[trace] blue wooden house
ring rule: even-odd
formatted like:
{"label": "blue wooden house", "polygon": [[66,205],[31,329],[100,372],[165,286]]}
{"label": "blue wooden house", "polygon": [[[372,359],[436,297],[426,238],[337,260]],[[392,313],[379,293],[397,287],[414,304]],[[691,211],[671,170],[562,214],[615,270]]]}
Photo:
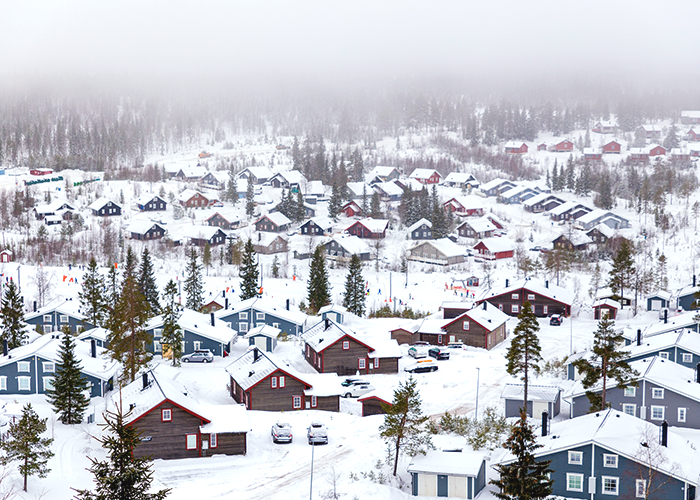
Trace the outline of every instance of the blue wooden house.
{"label": "blue wooden house", "polygon": [[[61,340],[61,334],[48,334],[40,337],[33,342],[11,350],[5,355],[0,356],[0,397],[9,394],[44,394],[46,389],[52,388],[57,364],[60,359],[59,355]],[[119,370],[119,364],[106,355],[105,350],[89,342],[76,342],[75,355],[82,367],[82,374],[90,384],[90,397],[100,397],[113,388],[115,378]]]}
{"label": "blue wooden house", "polygon": [[343,324],[345,316],[349,312],[346,308],[340,305],[336,304],[330,304],[319,309],[319,314],[324,320],[328,318],[329,319],[339,324]]}
{"label": "blue wooden house", "polygon": [[267,299],[254,297],[233,305],[231,309],[225,309],[215,312],[216,317],[227,324],[233,329],[243,334],[260,325],[265,324],[277,328],[289,335],[300,335],[303,331],[307,315],[298,311],[289,310],[289,300],[285,307],[279,307],[280,302]]}
{"label": "blue wooden house", "polygon": [[664,308],[669,308],[670,304],[671,294],[665,291],[657,291],[653,293],[646,296],[647,311],[658,311]]}
{"label": "blue wooden house", "polygon": [[277,345],[277,340],[281,330],[268,325],[263,324],[254,328],[247,333],[244,338],[248,340],[248,346],[255,346],[263,352],[273,352]]}
{"label": "blue wooden house", "polygon": [[694,369],[700,362],[700,335],[690,331],[684,330],[679,333],[675,332],[669,332],[659,335],[647,338],[641,339],[627,346],[629,352],[628,361],[634,361],[655,356],[681,364],[683,366]]}
{"label": "blue wooden house", "polygon": [[645,339],[658,335],[670,332],[679,332],[685,330],[691,330],[697,333],[699,324],[696,319],[698,315],[699,311],[690,311],[679,313],[669,312],[667,321],[662,320],[660,323],[650,325],[644,329],[643,333]]}
{"label": "blue wooden house", "polygon": [[455,498],[474,499],[486,485],[486,459],[484,453],[474,452],[464,452],[460,449],[455,450],[429,451],[424,455],[419,454],[412,458],[407,470],[411,474],[412,484],[412,496],[446,497]]}
{"label": "blue wooden house", "polygon": [[167,202],[159,196],[151,194],[145,194],[136,199],[136,205],[140,211],[165,211],[167,207]]}
{"label": "blue wooden house", "polygon": [[77,336],[78,340],[84,341],[89,343],[93,340],[95,341],[97,346],[101,348],[108,348],[108,339],[109,331],[104,328],[97,327],[99,328],[94,328],[84,331]]}
{"label": "blue wooden house", "polygon": [[[543,446],[534,452],[536,460],[551,460],[553,487],[552,494],[557,497],[580,499],[631,498],[657,498],[665,500],[694,500],[697,486],[700,457],[696,447],[688,439],[669,430],[661,433],[658,427],[613,409],[551,424],[551,432],[545,429],[537,443]],[[513,463],[514,457],[507,454],[498,464]],[[649,460],[655,454],[664,459]]]}
{"label": "blue wooden house", "polygon": [[29,324],[34,328],[44,333],[60,332],[64,326],[68,326],[73,334],[77,334],[84,330],[94,328],[94,325],[86,321],[80,310],[80,305],[79,301],[70,298],[60,301],[56,301],[25,316],[25,322]]}
{"label": "blue wooden house", "polygon": [[432,222],[424,218],[423,218],[418,221],[409,227],[406,230],[410,237],[412,240],[433,239],[432,232]]}
{"label": "blue wooden house", "polygon": [[693,277],[694,283],[690,286],[683,287],[675,293],[677,306],[685,311],[689,311],[697,307],[696,303],[700,305],[700,299],[696,295],[696,294],[700,295],[700,287],[696,286],[695,281],[695,277]]}
{"label": "blue wooden house", "polygon": [[[189,309],[183,309],[178,320],[178,324],[183,332],[182,354],[189,354],[197,350],[208,349],[216,356],[224,356],[224,352],[229,353],[238,336],[237,331],[233,330],[223,321],[215,319],[214,313],[205,314]],[[164,322],[162,314],[151,319],[146,326],[146,330],[153,340],[146,349],[155,354],[161,354],[165,357],[169,357],[169,352],[164,352],[161,342]]]}
{"label": "blue wooden house", "polygon": [[[553,386],[528,385],[527,416],[540,419],[543,412],[547,412],[550,419],[556,416],[560,413],[561,401],[561,388]],[[505,417],[519,417],[520,413],[520,409],[523,405],[524,393],[524,384],[506,384],[503,389],[501,396],[505,404]]]}

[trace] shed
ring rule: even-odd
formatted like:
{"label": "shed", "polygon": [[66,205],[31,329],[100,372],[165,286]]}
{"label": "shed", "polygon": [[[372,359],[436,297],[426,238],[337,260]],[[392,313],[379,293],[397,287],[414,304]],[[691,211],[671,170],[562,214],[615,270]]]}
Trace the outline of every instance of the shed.
{"label": "shed", "polygon": [[9,250],[5,249],[0,252],[0,263],[4,263],[11,262],[13,253]]}
{"label": "shed", "polygon": [[343,324],[344,318],[348,311],[345,307],[337,304],[331,304],[320,308],[319,313],[324,320],[327,318],[334,321],[339,324]]}
{"label": "shed", "polygon": [[362,405],[362,416],[364,417],[374,415],[382,415],[387,413],[384,409],[385,405],[392,406],[393,396],[393,390],[382,389],[380,390],[376,390],[361,396],[358,400]]}
{"label": "shed", "polygon": [[[527,416],[535,418],[540,418],[542,413],[546,411],[550,419],[554,417],[560,413],[561,397],[561,388],[552,386],[528,385]],[[519,417],[524,395],[524,384],[506,384],[502,392],[501,397],[505,402],[505,417]]]}
{"label": "shed", "polygon": [[658,311],[664,308],[669,307],[671,295],[669,292],[663,291],[658,291],[646,296],[647,311]]}
{"label": "shed", "polygon": [[621,304],[617,301],[613,300],[609,298],[605,298],[596,300],[593,305],[594,313],[594,319],[598,320],[602,319],[607,312],[608,317],[613,320],[616,319],[617,311],[621,308]]}
{"label": "shed", "polygon": [[446,450],[444,451],[430,451],[423,455],[416,455],[411,461],[407,469],[412,477],[412,496],[447,497],[474,499],[486,485],[486,467],[484,453],[455,451]]}
{"label": "shed", "polygon": [[249,346],[255,346],[265,352],[273,352],[277,345],[277,340],[281,330],[278,328],[263,324],[252,329],[243,337],[248,340]]}

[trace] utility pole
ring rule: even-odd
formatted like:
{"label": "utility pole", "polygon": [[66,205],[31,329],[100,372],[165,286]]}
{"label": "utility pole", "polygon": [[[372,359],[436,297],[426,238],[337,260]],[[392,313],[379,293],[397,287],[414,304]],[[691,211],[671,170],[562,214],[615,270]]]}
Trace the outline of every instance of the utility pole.
{"label": "utility pole", "polygon": [[478,419],[478,410],[479,390],[479,389],[480,367],[477,367],[477,388],[476,395],[475,414],[474,418],[476,422]]}
{"label": "utility pole", "polygon": [[312,447],[311,445],[312,451],[311,467],[310,482],[310,494],[309,499],[312,500],[312,495],[313,491],[312,487],[313,483],[313,472],[314,456],[314,452],[315,444],[312,443]]}

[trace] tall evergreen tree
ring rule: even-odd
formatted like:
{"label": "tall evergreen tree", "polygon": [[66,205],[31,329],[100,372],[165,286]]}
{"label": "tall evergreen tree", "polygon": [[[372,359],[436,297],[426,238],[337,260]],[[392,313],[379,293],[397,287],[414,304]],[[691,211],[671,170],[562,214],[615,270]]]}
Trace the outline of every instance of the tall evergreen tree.
{"label": "tall evergreen tree", "polygon": [[674,122],[669,129],[667,135],[664,140],[663,144],[664,148],[668,150],[679,147],[680,142],[678,138],[677,128]]}
{"label": "tall evergreen tree", "polygon": [[619,294],[621,307],[623,309],[624,295],[625,288],[630,288],[633,284],[634,278],[636,274],[636,270],[632,253],[633,249],[632,244],[628,240],[623,238],[622,242],[613,260],[611,269],[609,275],[609,280],[608,285],[615,295]]}
{"label": "tall evergreen tree", "polygon": [[611,184],[610,183],[610,177],[607,173],[603,173],[600,178],[598,185],[598,194],[594,200],[594,204],[601,209],[608,210],[612,209],[615,203]]}
{"label": "tall evergreen tree", "polygon": [[7,439],[0,442],[0,449],[5,453],[0,460],[1,465],[7,465],[12,462],[19,462],[18,470],[24,479],[23,490],[27,492],[27,478],[32,475],[37,475],[41,478],[46,477],[50,470],[47,466],[47,462],[54,454],[49,448],[54,440],[50,438],[42,438],[41,436],[47,429],[46,423],[48,419],[40,419],[32,407],[31,403],[27,403],[22,409],[22,417],[18,420],[10,423]]}
{"label": "tall evergreen tree", "polygon": [[585,395],[589,398],[591,412],[599,411],[607,408],[606,395],[608,379],[615,379],[618,388],[623,389],[628,386],[636,386],[637,382],[632,379],[639,375],[627,362],[629,352],[619,347],[624,344],[624,338],[621,332],[616,332],[614,327],[615,322],[606,315],[598,322],[598,327],[594,335],[594,343],[591,356],[587,359],[583,358],[572,363],[584,377],[581,382],[585,389],[592,388],[602,381],[602,392],[587,391]]}
{"label": "tall evergreen tree", "polygon": [[88,470],[93,474],[96,485],[94,492],[89,490],[77,490],[76,500],[163,500],[169,493],[171,489],[164,489],[154,493],[149,493],[153,479],[153,474],[150,458],[146,457],[134,456],[133,450],[140,444],[140,433],[135,426],[128,425],[125,421],[129,414],[124,415],[120,407],[115,411],[107,411],[104,415],[106,428],[109,432],[100,441],[107,452],[107,458],[102,461],[90,457],[92,464]]}
{"label": "tall evergreen tree", "polygon": [[238,201],[238,193],[236,177],[232,168],[229,172],[229,178],[227,186],[227,196],[228,200],[235,206]]}
{"label": "tall evergreen tree", "polygon": [[258,296],[259,287],[259,269],[256,260],[256,253],[251,239],[249,238],[245,244],[239,270],[239,277],[241,278],[240,287],[241,290],[239,296],[242,301]]}
{"label": "tall evergreen tree", "polygon": [[186,302],[185,307],[196,311],[200,311],[203,305],[203,288],[202,265],[197,262],[197,251],[192,247],[189,254],[189,261],[185,270],[184,288],[186,295]]}
{"label": "tall evergreen tree", "polygon": [[104,297],[105,316],[104,321],[109,322],[111,315],[112,315],[119,297],[120,285],[119,277],[117,272],[116,263],[115,266],[110,266],[107,276]]}
{"label": "tall evergreen tree", "polygon": [[336,182],[333,182],[332,189],[332,193],[328,208],[329,215],[334,222],[337,222],[339,214],[341,213],[342,205],[342,201],[338,187]]}
{"label": "tall evergreen tree", "polygon": [[548,498],[552,493],[553,480],[549,477],[554,471],[549,468],[551,460],[536,461],[534,451],[543,446],[536,443],[533,429],[527,422],[525,410],[521,408],[521,417],[512,428],[511,434],[503,446],[508,449],[515,459],[512,463],[494,466],[500,475],[500,479],[493,479],[489,482],[499,487],[499,492],[494,492],[495,496],[502,500],[540,500]]}
{"label": "tall evergreen tree", "polygon": [[300,148],[298,137],[295,135],[293,139],[292,152],[293,170],[302,170],[303,163],[302,154]]}
{"label": "tall evergreen tree", "polygon": [[173,366],[179,366],[182,353],[183,332],[178,323],[178,319],[180,314],[178,305],[176,301],[177,289],[175,282],[171,279],[165,287],[163,297],[164,301],[162,315],[163,313],[163,328],[161,342],[163,348],[163,352],[170,351]]}
{"label": "tall evergreen tree", "polygon": [[531,370],[538,370],[538,363],[542,361],[541,354],[541,349],[537,333],[539,330],[539,325],[535,316],[530,302],[526,300],[518,316],[519,323],[514,329],[510,347],[508,349],[506,355],[507,364],[506,369],[507,373],[512,376],[521,375],[521,379],[524,383],[524,393],[523,408],[527,410],[529,374]]}
{"label": "tall evergreen tree", "polygon": [[365,290],[365,281],[362,275],[362,266],[361,261],[358,255],[353,254],[350,261],[346,278],[343,305],[352,313],[361,317],[365,314],[365,303],[366,299]]}
{"label": "tall evergreen tree", "polygon": [[83,276],[81,288],[79,294],[80,305],[86,322],[98,327],[104,326],[105,310],[104,296],[105,286],[105,279],[99,272],[96,260],[93,255],[91,258],[86,271]]}
{"label": "tall evergreen tree", "polygon": [[8,347],[11,349],[21,346],[26,337],[24,330],[24,305],[23,298],[19,294],[18,288],[14,280],[10,280],[8,284],[5,288],[0,307],[0,319],[2,323],[2,330],[1,339],[8,341]]}
{"label": "tall evergreen tree", "polygon": [[362,216],[364,217],[368,217],[370,213],[370,209],[368,197],[367,195],[366,184],[363,184],[363,190],[361,203],[361,207]]}
{"label": "tall evergreen tree", "polygon": [[430,218],[432,225],[432,234],[434,239],[445,238],[449,232],[449,223],[441,202],[437,194],[437,190],[434,184],[432,188],[431,199],[432,209]]}
{"label": "tall evergreen tree", "polygon": [[379,194],[375,191],[371,197],[370,210],[370,217],[376,219],[380,219],[383,215],[381,211],[381,207]]}
{"label": "tall evergreen tree", "polygon": [[561,190],[559,188],[560,184],[559,177],[558,164],[556,158],[555,161],[552,171],[551,178],[552,187],[552,191],[557,191]]}
{"label": "tall evergreen tree", "polygon": [[155,275],[152,263],[148,249],[145,247],[142,253],[141,264],[139,271],[139,288],[149,305],[151,316],[155,316],[160,314],[160,305],[158,299],[159,294],[155,280]]}
{"label": "tall evergreen tree", "polygon": [[328,280],[328,276],[323,251],[324,247],[320,245],[315,248],[310,265],[308,285],[307,286],[307,296],[309,307],[310,314],[316,314],[321,307],[330,304],[330,286]]}
{"label": "tall evergreen tree", "polygon": [[381,404],[385,414],[384,421],[379,428],[380,435],[394,452],[394,462],[393,475],[396,476],[399,456],[402,452],[412,457],[418,454],[425,454],[426,449],[433,448],[427,426],[428,416],[422,414],[421,401],[416,380],[411,376],[407,381],[399,383],[398,388],[394,390],[394,397],[391,405]]}
{"label": "tall evergreen tree", "polygon": [[570,155],[567,162],[566,179],[566,186],[572,193],[575,189],[576,182],[575,173],[575,168],[572,154]]}
{"label": "tall evergreen tree", "polygon": [[254,214],[255,210],[254,193],[253,183],[249,175],[247,182],[246,199],[246,215],[250,217]]}
{"label": "tall evergreen tree", "polygon": [[305,209],[303,196],[300,190],[296,194],[297,199],[296,202],[296,209],[295,216],[291,218],[296,222],[302,222],[305,218]]}
{"label": "tall evergreen tree", "polygon": [[79,361],[75,355],[75,342],[69,329],[65,327],[60,348],[58,352],[59,361],[55,368],[55,374],[53,382],[53,388],[44,390],[49,402],[59,416],[59,420],[64,424],[68,425],[81,423],[90,402],[84,393],[91,385],[86,378],[82,376],[82,368]]}

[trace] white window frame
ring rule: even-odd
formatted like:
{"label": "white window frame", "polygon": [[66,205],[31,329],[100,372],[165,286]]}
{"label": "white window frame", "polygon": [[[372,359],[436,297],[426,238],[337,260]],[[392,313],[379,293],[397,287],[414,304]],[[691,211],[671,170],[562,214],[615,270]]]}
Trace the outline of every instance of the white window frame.
{"label": "white window frame", "polygon": [[577,465],[583,465],[583,452],[581,451],[568,451],[568,464]]}
{"label": "white window frame", "polygon": [[[636,404],[622,404],[623,412],[624,413],[632,416],[636,416]],[[632,413],[631,413],[627,411],[628,409],[632,409]]]}
{"label": "white window frame", "polygon": [[680,407],[676,410],[678,410],[678,422],[686,423],[687,413],[687,408],[683,407]]}
{"label": "white window frame", "polygon": [[358,358],[358,369],[362,370],[366,369],[366,359],[364,358]]}
{"label": "white window frame", "polygon": [[246,333],[244,332],[248,332],[248,323],[242,322],[240,323],[239,324],[239,332]]}
{"label": "white window frame", "polygon": [[603,454],[603,466],[606,468],[617,468],[618,466],[618,455],[614,454]]}
{"label": "white window frame", "polygon": [[462,328],[463,331],[469,331],[470,327],[470,322],[468,321],[463,321]]}
{"label": "white window frame", "polygon": [[154,338],[161,338],[162,336],[163,329],[161,328],[157,328],[159,329],[154,329]]}
{"label": "white window frame", "polygon": [[186,437],[186,449],[189,450],[197,450],[197,434],[187,434]]}
{"label": "white window frame", "polygon": [[0,376],[0,390],[5,391],[7,390],[7,376]]}
{"label": "white window frame", "polygon": [[280,388],[284,388],[286,385],[286,377],[284,376],[279,376],[278,379],[278,387]]}
{"label": "white window frame", "polygon": [[693,356],[692,353],[682,353],[682,362],[685,363],[692,363]]}
{"label": "white window frame", "polygon": [[651,395],[652,399],[664,399],[664,392],[665,392],[663,388],[652,388]]}
{"label": "white window frame", "polygon": [[342,349],[345,350],[349,350],[350,348],[350,346],[349,341],[345,340],[344,342],[343,340]]}
{"label": "white window frame", "polygon": [[42,372],[45,373],[54,373],[55,371],[55,363],[51,362],[42,362]]}
{"label": "white window frame", "polygon": [[271,389],[276,389],[277,387],[277,380],[278,380],[276,376],[272,376],[270,380],[271,380]]}
{"label": "white window frame", "polygon": [[[584,475],[581,473],[566,473],[566,490],[568,491],[583,492],[583,483]],[[580,482],[580,487],[578,488],[572,487],[571,482],[572,479],[578,479]]]}
{"label": "white window frame", "polygon": [[[607,476],[601,476],[601,494],[606,495],[613,495],[617,496],[619,493],[619,477]],[[614,491],[606,490],[606,489],[606,481],[614,481]]]}
{"label": "white window frame", "polygon": [[511,295],[511,299],[514,300],[519,300],[519,293],[512,293]]}
{"label": "white window frame", "polygon": [[31,371],[31,363],[28,361],[18,361],[17,364],[17,372],[20,373],[30,373]]}
{"label": "white window frame", "polygon": [[265,313],[263,312],[256,312],[256,321],[264,321],[265,319]]}
{"label": "white window frame", "polygon": [[528,294],[527,296],[527,300],[530,301],[534,301],[535,299],[535,294]]}
{"label": "white window frame", "polygon": [[[651,406],[650,409],[650,419],[653,420],[659,420],[663,421],[665,416],[665,407],[663,406]],[[660,416],[655,416],[655,411],[659,411],[661,412]]]}
{"label": "white window frame", "polygon": [[547,315],[548,313],[548,307],[549,306],[545,305],[543,307],[543,314]]}
{"label": "white window frame", "polygon": [[50,324],[44,324],[42,328],[44,333],[52,333],[53,331],[53,326]]}
{"label": "white window frame", "polygon": [[302,407],[302,396],[296,395],[294,395],[293,398],[293,409],[301,409]]}
{"label": "white window frame", "polygon": [[48,390],[53,389],[53,385],[54,377],[42,377],[43,389],[44,391]]}
{"label": "white window frame", "polygon": [[59,322],[62,323],[67,323],[69,322],[68,315],[60,315],[59,318]]}
{"label": "white window frame", "polygon": [[667,352],[660,352],[659,355],[660,358],[666,360],[670,359],[669,358],[669,353]]}
{"label": "white window frame", "polygon": [[44,324],[48,323],[52,323],[52,315],[50,314],[47,314],[43,315],[43,322]]}
{"label": "white window frame", "polygon": [[201,347],[202,341],[193,341],[193,348],[196,352],[196,350],[201,350]]}
{"label": "white window frame", "polygon": [[240,312],[239,315],[239,320],[248,320],[248,312]]}
{"label": "white window frame", "polygon": [[519,313],[519,305],[517,304],[512,304],[511,307],[511,313]]}
{"label": "white window frame", "polygon": [[172,420],[172,409],[161,409],[161,422],[171,422]]}
{"label": "white window frame", "polygon": [[162,345],[160,341],[156,340],[154,340],[153,343],[154,353],[162,353]]}
{"label": "white window frame", "polygon": [[627,397],[636,397],[636,387],[634,386],[626,386],[624,390],[624,396]]}
{"label": "white window frame", "polygon": [[636,479],[635,482],[635,497],[638,498],[645,498],[646,496],[646,480],[644,479]]}
{"label": "white window frame", "polygon": [[[17,377],[18,385],[18,390],[23,391],[31,391],[31,377],[23,376],[19,376],[21,377]],[[24,381],[25,382],[26,382],[27,387],[25,388],[22,387]]]}
{"label": "white window frame", "polygon": [[217,448],[218,446],[218,437],[216,433],[211,433],[210,436],[210,444],[209,442],[210,448]]}

